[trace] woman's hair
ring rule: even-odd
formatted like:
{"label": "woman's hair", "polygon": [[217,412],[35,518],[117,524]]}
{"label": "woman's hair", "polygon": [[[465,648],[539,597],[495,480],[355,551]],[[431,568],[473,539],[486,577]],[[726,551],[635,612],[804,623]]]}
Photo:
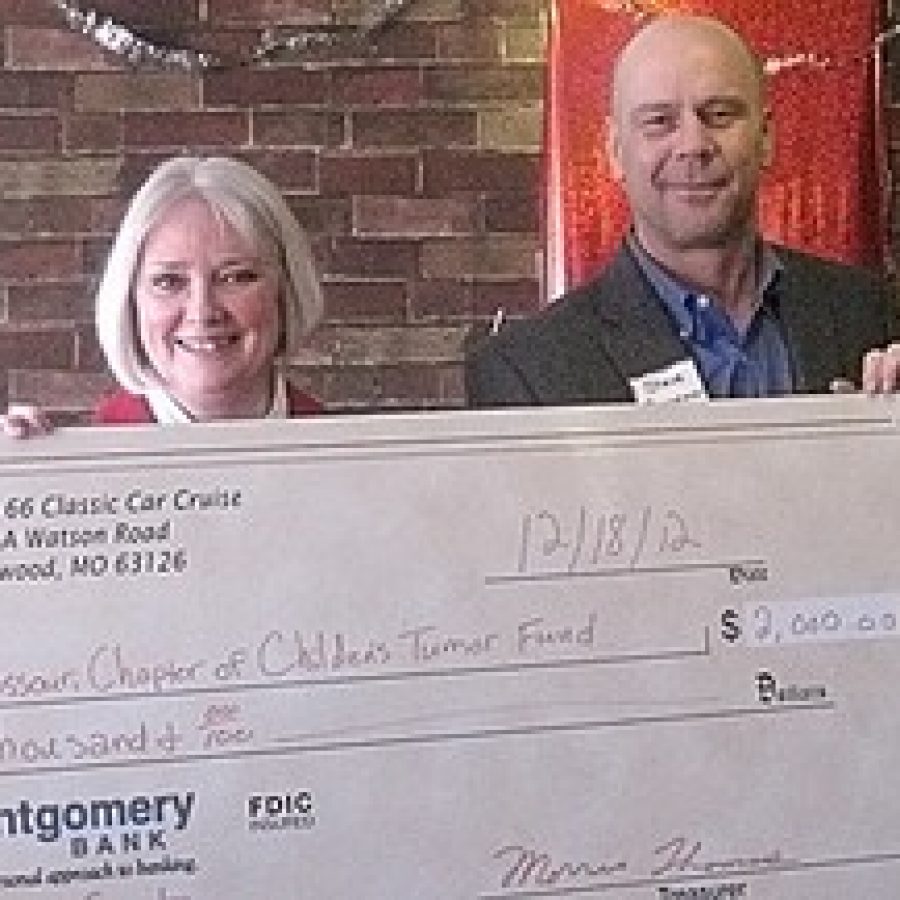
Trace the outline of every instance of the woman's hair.
{"label": "woman's hair", "polygon": [[159,384],[140,341],[133,298],[134,283],[146,235],[175,204],[189,198],[199,198],[262,254],[274,256],[282,270],[280,305],[282,337],[278,350],[288,357],[319,322],[323,309],[322,292],[306,235],[276,187],[268,179],[244,162],[227,158],[176,157],[163,162],[153,171],[131,201],[116,236],[96,295],[95,310],[97,334],[109,367],[121,386],[134,393],[143,393]]}

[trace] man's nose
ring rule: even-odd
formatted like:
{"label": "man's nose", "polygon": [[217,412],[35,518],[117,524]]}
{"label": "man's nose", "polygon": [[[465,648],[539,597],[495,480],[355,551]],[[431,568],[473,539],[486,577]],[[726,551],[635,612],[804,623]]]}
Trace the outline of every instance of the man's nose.
{"label": "man's nose", "polygon": [[681,119],[676,137],[676,149],[679,155],[684,157],[709,158],[715,153],[717,147],[713,132],[696,112],[688,112]]}

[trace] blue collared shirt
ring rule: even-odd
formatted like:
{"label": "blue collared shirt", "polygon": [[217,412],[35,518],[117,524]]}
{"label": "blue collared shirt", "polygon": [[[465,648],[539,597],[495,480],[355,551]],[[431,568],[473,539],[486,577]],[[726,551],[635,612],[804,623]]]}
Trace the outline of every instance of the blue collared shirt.
{"label": "blue collared shirt", "polygon": [[728,316],[710,298],[695,292],[681,284],[649,255],[632,234],[628,240],[629,247],[640,268],[674,322],[681,338],[694,360],[711,397],[762,397],[790,394],[795,388],[795,367],[780,318],[777,285],[783,266],[770,246],[762,244],[757,290],[760,303],[746,331],[739,331]]}

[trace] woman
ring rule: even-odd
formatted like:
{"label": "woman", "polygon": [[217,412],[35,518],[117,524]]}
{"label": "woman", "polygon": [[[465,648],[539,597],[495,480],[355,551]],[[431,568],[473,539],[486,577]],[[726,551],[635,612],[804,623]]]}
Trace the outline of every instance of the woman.
{"label": "woman", "polygon": [[[114,243],[96,297],[96,329],[106,360],[121,389],[100,401],[91,418],[98,424],[169,423],[239,418],[299,416],[319,412],[320,404],[288,383],[282,365],[321,319],[323,303],[308,240],[275,186],[253,168],[234,159],[177,157],[160,164],[132,199]],[[50,430],[45,416],[33,407],[12,407],[0,423],[8,435],[23,436]]]}

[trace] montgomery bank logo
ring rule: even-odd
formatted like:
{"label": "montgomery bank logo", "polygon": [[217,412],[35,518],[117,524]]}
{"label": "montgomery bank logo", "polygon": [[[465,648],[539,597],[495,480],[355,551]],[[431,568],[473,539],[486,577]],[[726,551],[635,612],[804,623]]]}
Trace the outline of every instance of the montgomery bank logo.
{"label": "montgomery bank logo", "polygon": [[23,799],[15,805],[0,806],[0,839],[32,839],[45,844],[68,840],[72,856],[83,856],[91,853],[128,852],[144,849],[165,849],[167,831],[182,831],[187,828],[195,808],[195,793],[187,792],[150,795],[139,794],[126,797],[109,797],[72,800],[64,803],[43,803],[35,805],[30,799]]}
{"label": "montgomery bank logo", "polygon": [[316,823],[315,812],[312,793],[307,790],[294,790],[281,793],[260,793],[250,795],[247,799],[248,828],[252,831],[267,832],[311,829]]}

